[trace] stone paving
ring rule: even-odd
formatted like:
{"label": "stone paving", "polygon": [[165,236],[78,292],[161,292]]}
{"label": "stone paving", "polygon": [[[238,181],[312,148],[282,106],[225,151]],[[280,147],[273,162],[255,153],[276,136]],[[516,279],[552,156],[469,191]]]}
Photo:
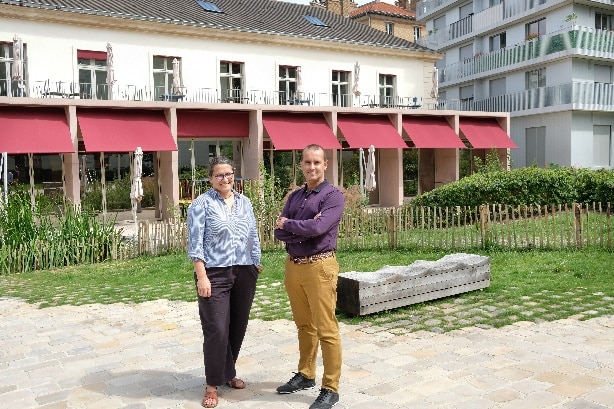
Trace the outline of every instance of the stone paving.
{"label": "stone paving", "polygon": [[[335,408],[351,409],[450,408],[557,408],[580,409],[614,408],[614,316],[606,316],[583,321],[568,319],[538,324],[523,322],[497,329],[468,328],[441,334],[423,331],[399,335],[384,331],[370,333],[360,326],[341,324],[344,349],[344,363],[340,389],[341,401]],[[195,303],[160,300],[141,304],[65,306],[40,309],[17,298],[0,298],[0,408],[199,408],[203,392],[202,337]],[[317,395],[317,388],[286,396],[276,394],[274,389],[293,375],[298,353],[294,324],[286,319],[270,322],[251,320],[238,365],[239,374],[249,385],[244,391],[220,386],[220,408],[307,408]]]}

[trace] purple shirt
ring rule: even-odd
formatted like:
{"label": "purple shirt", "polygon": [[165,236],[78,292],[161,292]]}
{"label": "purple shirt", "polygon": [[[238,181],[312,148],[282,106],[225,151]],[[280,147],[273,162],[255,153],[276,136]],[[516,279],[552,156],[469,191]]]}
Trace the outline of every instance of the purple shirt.
{"label": "purple shirt", "polygon": [[326,180],[309,192],[306,186],[291,193],[280,216],[288,218],[284,223],[284,229],[275,229],[274,234],[277,239],[286,243],[286,250],[291,257],[299,257],[308,256],[336,249],[338,230],[344,207],[344,195]]}

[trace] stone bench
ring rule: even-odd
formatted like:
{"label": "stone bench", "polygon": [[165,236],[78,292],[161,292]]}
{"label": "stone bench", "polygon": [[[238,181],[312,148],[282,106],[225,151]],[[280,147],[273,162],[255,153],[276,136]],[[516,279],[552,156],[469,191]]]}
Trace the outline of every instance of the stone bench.
{"label": "stone bench", "polygon": [[337,308],[352,315],[364,315],[449,296],[488,287],[490,283],[490,258],[482,256],[462,253],[455,253],[444,257],[436,261],[429,261],[419,260],[407,266],[386,266],[376,272],[349,272],[339,274],[337,290]]}

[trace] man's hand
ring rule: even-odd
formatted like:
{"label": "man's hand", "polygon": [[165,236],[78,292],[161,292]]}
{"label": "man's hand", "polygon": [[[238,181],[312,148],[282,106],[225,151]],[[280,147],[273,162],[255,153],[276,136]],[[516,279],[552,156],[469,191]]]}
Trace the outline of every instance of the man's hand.
{"label": "man's hand", "polygon": [[279,216],[276,221],[275,228],[276,229],[283,229],[284,225],[284,222],[288,219],[285,217]]}

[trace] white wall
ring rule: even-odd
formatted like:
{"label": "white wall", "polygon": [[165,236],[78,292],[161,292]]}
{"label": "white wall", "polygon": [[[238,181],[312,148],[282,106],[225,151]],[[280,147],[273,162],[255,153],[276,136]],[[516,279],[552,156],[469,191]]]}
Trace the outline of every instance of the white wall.
{"label": "white wall", "polygon": [[344,70],[352,72],[356,61],[360,63],[360,90],[363,95],[378,95],[378,72],[397,75],[397,95],[427,97],[423,82],[423,62],[419,60],[316,50],[222,41],[186,37],[182,38],[162,35],[73,27],[44,23],[9,20],[0,20],[0,41],[12,41],[13,35],[18,34],[27,45],[29,82],[49,80],[55,81],[78,82],[78,74],[76,53],[78,49],[106,52],[107,41],[113,45],[116,82],[117,86],[133,85],[139,88],[152,85],[151,61],[154,55],[182,57],[182,82],[187,88],[219,88],[219,60],[245,62],[245,88],[272,91],[277,89],[277,64],[302,66],[303,91],[307,92],[330,93],[331,70]]}

